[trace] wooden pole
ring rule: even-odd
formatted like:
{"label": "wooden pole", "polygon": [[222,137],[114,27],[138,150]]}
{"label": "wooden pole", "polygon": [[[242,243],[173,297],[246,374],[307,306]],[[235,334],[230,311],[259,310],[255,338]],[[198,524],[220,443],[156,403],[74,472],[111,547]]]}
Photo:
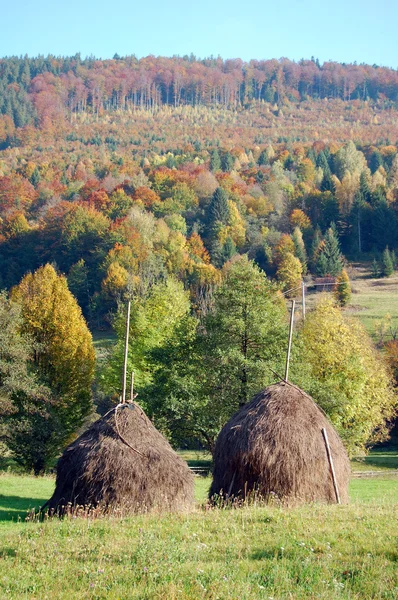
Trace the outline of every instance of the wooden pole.
{"label": "wooden pole", "polygon": [[132,371],[131,376],[131,380],[130,397],[130,402],[133,402],[134,400],[134,371]]}
{"label": "wooden pole", "polygon": [[290,321],[289,336],[287,354],[286,359],[285,376],[285,380],[288,381],[290,359],[291,347],[293,330],[294,320],[295,300],[292,300],[292,304]]}
{"label": "wooden pole", "polygon": [[333,458],[331,452],[329,443],[327,433],[325,428],[322,428],[322,432],[326,448],[327,455],[332,476],[333,484],[336,497],[337,504],[341,504],[337,481],[334,468]]}
{"label": "wooden pole", "polygon": [[131,303],[129,299],[127,309],[126,327],[125,350],[124,354],[123,377],[122,398],[121,402],[123,405],[126,401],[126,395],[127,373],[128,347],[129,339],[130,312]]}
{"label": "wooden pole", "polygon": [[305,320],[306,314],[305,294],[305,284],[303,280],[302,282],[302,310],[303,320]]}

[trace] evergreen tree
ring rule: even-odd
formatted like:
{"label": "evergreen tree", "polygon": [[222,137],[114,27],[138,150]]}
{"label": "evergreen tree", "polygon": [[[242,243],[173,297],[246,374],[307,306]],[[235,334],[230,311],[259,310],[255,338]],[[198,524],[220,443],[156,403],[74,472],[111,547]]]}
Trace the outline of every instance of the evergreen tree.
{"label": "evergreen tree", "polygon": [[315,230],[311,246],[311,252],[310,256],[311,256],[310,266],[312,271],[316,271],[316,264],[318,259],[318,255],[321,241],[322,241],[322,237],[320,228],[317,226]]}
{"label": "evergreen tree", "polygon": [[260,166],[269,165],[269,161],[268,154],[266,149],[264,149],[260,154],[258,160],[258,165]]}
{"label": "evergreen tree", "polygon": [[227,224],[230,214],[228,203],[228,198],[227,194],[223,188],[219,187],[215,191],[213,195],[207,211],[207,219],[208,223],[212,226],[218,222],[223,224]]}
{"label": "evergreen tree", "polygon": [[233,169],[234,163],[235,162],[233,157],[232,156],[229,152],[225,152],[222,157],[221,162],[221,167],[224,172],[229,172]]}
{"label": "evergreen tree", "polygon": [[40,183],[41,179],[41,177],[39,169],[36,167],[33,172],[30,178],[29,179],[30,183],[36,188],[39,183]]}
{"label": "evergreen tree", "polygon": [[236,253],[236,246],[231,236],[228,236],[226,241],[222,249],[222,264],[223,264],[232,258]]}
{"label": "evergreen tree", "polygon": [[394,270],[393,261],[392,261],[390,253],[388,248],[387,246],[383,252],[381,266],[381,271],[383,276],[385,277],[389,277],[393,274]]}
{"label": "evergreen tree", "polygon": [[221,170],[221,161],[220,156],[217,150],[218,149],[214,149],[211,154],[210,163],[210,168],[213,173]]}
{"label": "evergreen tree", "polygon": [[326,156],[322,150],[318,155],[317,159],[316,160],[316,166],[322,169],[324,177],[325,178],[329,178],[330,180],[331,172]]}
{"label": "evergreen tree", "polygon": [[381,154],[378,150],[375,150],[371,156],[370,159],[369,166],[372,173],[373,174],[377,171],[380,166],[383,166],[383,158]]}
{"label": "evergreen tree", "polygon": [[378,261],[374,257],[372,264],[372,277],[376,279],[379,278],[380,274],[380,270]]}
{"label": "evergreen tree", "polygon": [[367,174],[366,171],[362,171],[360,175],[360,185],[359,189],[363,202],[368,203],[371,201],[371,192],[369,184],[369,179]]}
{"label": "evergreen tree", "polygon": [[300,261],[302,268],[302,273],[304,276],[307,272],[307,256],[302,234],[302,233],[299,227],[296,227],[293,232],[292,237],[295,249],[295,255]]}
{"label": "evergreen tree", "polygon": [[342,257],[337,237],[332,225],[327,231],[324,240],[324,247],[321,253],[325,256],[327,267],[327,274],[331,276],[336,276],[340,274],[342,270]]}

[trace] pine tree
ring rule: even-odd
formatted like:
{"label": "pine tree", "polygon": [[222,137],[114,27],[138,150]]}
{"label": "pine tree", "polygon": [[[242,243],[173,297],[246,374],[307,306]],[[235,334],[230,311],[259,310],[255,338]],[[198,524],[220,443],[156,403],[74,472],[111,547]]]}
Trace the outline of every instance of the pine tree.
{"label": "pine tree", "polygon": [[338,240],[332,225],[327,231],[324,240],[324,247],[321,253],[325,256],[327,267],[327,274],[331,276],[336,276],[340,274],[342,270],[343,263]]}
{"label": "pine tree", "polygon": [[381,154],[378,150],[375,150],[371,156],[370,159],[369,166],[372,173],[373,174],[377,171],[380,166],[383,166],[383,158]]}
{"label": "pine tree", "polygon": [[316,270],[316,266],[318,258],[319,251],[321,240],[322,242],[322,237],[320,228],[317,226],[315,230],[311,246],[311,251],[310,258],[311,256],[310,265],[311,270],[315,272]]}
{"label": "pine tree", "polygon": [[222,249],[222,265],[233,257],[236,253],[236,246],[231,236],[228,236],[226,241]]}
{"label": "pine tree", "polygon": [[321,151],[318,155],[317,159],[316,160],[316,166],[322,169],[324,177],[330,178],[331,174],[331,171],[326,157],[323,151]]}
{"label": "pine tree", "polygon": [[351,297],[351,287],[348,275],[344,268],[338,278],[337,277],[335,286],[333,292],[334,297],[337,303],[341,306],[345,306],[350,303]]}
{"label": "pine tree", "polygon": [[224,172],[229,172],[233,169],[234,163],[235,162],[233,157],[232,156],[229,152],[225,152],[222,157],[221,160],[221,167]]}
{"label": "pine tree", "polygon": [[372,277],[377,279],[380,275],[380,271],[379,264],[376,259],[377,258],[374,258],[372,264]]}
{"label": "pine tree", "polygon": [[269,160],[268,156],[267,151],[265,148],[260,154],[258,160],[258,165],[260,166],[267,165],[269,164]]}
{"label": "pine tree", "polygon": [[369,184],[369,178],[366,172],[367,171],[362,171],[360,177],[360,185],[359,190],[361,195],[364,202],[369,203],[371,200],[371,192]]}
{"label": "pine tree", "polygon": [[390,277],[394,271],[394,268],[390,253],[388,248],[387,246],[383,252],[381,267],[381,271],[383,276],[386,277]]}
{"label": "pine tree", "polygon": [[227,194],[223,188],[218,187],[215,191],[213,195],[207,211],[207,217],[208,223],[212,226],[218,222],[223,224],[227,224],[230,214],[228,203],[228,198]]}
{"label": "pine tree", "polygon": [[307,256],[302,234],[302,233],[299,227],[296,227],[293,232],[292,237],[294,243],[295,251],[295,255],[300,261],[302,268],[302,273],[304,276],[307,272]]}
{"label": "pine tree", "polygon": [[214,149],[211,154],[210,163],[210,168],[213,173],[221,170],[221,161],[220,156],[217,150],[218,149]]}

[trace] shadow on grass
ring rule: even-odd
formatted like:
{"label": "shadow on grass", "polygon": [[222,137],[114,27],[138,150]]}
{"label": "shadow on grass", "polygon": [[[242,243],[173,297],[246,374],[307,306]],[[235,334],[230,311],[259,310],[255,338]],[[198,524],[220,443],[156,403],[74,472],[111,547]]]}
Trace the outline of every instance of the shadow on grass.
{"label": "shadow on grass", "polygon": [[369,455],[365,457],[361,458],[353,459],[353,466],[355,469],[355,463],[357,463],[368,466],[370,471],[372,467],[376,467],[388,469],[398,469],[398,452],[390,452],[379,450],[378,452],[374,451]]}
{"label": "shadow on grass", "polygon": [[48,499],[38,498],[34,498],[34,499],[16,496],[4,495],[0,494],[0,521],[24,521],[29,511],[33,509],[39,509],[39,507],[43,506]]}

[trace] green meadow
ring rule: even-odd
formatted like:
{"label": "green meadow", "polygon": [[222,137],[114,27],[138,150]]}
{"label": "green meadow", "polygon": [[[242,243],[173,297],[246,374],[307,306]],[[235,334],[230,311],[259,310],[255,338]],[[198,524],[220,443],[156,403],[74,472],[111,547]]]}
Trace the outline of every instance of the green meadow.
{"label": "green meadow", "polygon": [[[357,464],[373,469],[374,477],[353,478],[350,485],[350,504],[346,506],[309,505],[288,509],[278,505],[260,506],[245,506],[239,509],[210,508],[205,502],[211,477],[195,477],[196,508],[186,514],[145,514],[127,518],[72,519],[38,521],[27,516],[29,511],[42,505],[51,494],[54,486],[54,476],[36,477],[3,472],[0,477],[0,598],[27,599],[237,599],[387,599],[398,599],[398,470],[398,453],[393,451],[372,452],[369,458],[352,462],[353,470],[358,473]],[[198,463],[204,468],[209,459],[200,452],[183,453],[191,464]]]}

